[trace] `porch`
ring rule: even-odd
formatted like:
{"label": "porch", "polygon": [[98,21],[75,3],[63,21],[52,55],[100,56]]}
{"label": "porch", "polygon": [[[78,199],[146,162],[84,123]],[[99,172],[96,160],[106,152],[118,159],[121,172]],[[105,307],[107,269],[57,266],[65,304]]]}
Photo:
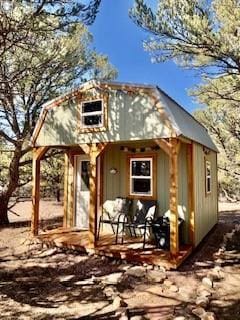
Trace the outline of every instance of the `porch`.
{"label": "porch", "polygon": [[80,231],[73,228],[72,229],[61,227],[43,233],[37,236],[41,242],[49,247],[55,247],[68,249],[86,253],[94,253],[100,255],[123,260],[132,263],[139,263],[165,267],[167,269],[176,269],[192,252],[192,245],[180,245],[178,255],[172,256],[169,251],[156,248],[155,243],[147,243],[144,250],[142,244],[142,238],[138,238],[126,237],[123,244],[115,244],[115,236],[112,234],[103,234],[97,242],[96,240],[95,248],[92,249],[88,231]]}
{"label": "porch", "polygon": [[[40,163],[45,153],[51,147],[39,147],[35,149],[33,163],[33,175],[34,179],[33,198],[32,233],[44,242],[50,245],[74,249],[84,252],[91,251],[97,254],[126,260],[130,262],[137,262],[164,266],[168,268],[177,268],[187,257],[192,252],[194,233],[194,224],[192,172],[192,144],[186,139],[174,138],[135,142],[95,144],[85,144],[65,147],[64,213],[63,227],[38,235],[39,227],[39,200],[40,178]],[[156,244],[148,244],[144,250],[142,238],[136,238],[124,237],[124,244],[115,244],[115,235],[110,227],[101,231],[99,241],[97,238],[99,217],[104,213],[105,204],[112,203],[117,196],[128,198],[130,191],[129,181],[130,177],[129,165],[140,160],[145,164],[151,165],[149,181],[149,187],[151,184],[151,195],[146,198],[157,201],[157,217],[168,213],[170,228],[169,236],[170,240],[170,246],[169,250],[156,249]],[[184,241],[180,242],[178,223],[181,214],[185,215],[183,234]],[[87,203],[79,198],[79,190],[87,191],[89,195]],[[136,203],[142,197],[130,195],[133,204],[131,215],[134,215]],[[84,212],[87,213],[83,228],[89,231],[81,231],[78,224]],[[81,174],[82,170],[88,166],[78,166],[83,161],[89,163],[89,169]],[[79,179],[84,183],[83,188],[78,183]]]}

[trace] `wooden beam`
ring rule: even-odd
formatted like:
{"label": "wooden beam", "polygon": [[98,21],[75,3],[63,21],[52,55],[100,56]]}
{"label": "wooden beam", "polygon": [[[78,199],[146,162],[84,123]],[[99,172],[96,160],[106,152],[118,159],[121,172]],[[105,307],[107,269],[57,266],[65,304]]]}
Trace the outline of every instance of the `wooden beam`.
{"label": "wooden beam", "polygon": [[170,156],[171,150],[171,144],[164,139],[156,139],[155,141],[158,146],[166,153]]}
{"label": "wooden beam", "polygon": [[193,166],[193,145],[188,143],[187,148],[187,168],[188,188],[188,193],[187,191],[188,197],[188,201],[189,221],[189,238],[190,244],[195,245],[195,214],[194,207],[195,207],[194,203],[195,199],[194,194],[194,185]]}
{"label": "wooden beam", "polygon": [[45,146],[46,147],[42,147],[34,148],[34,156],[36,160],[41,160],[46,153],[49,149],[49,147]]}
{"label": "wooden beam", "polygon": [[69,165],[69,161],[68,154],[69,153],[65,152],[64,157],[64,209],[63,226],[64,228],[67,227],[67,223],[68,209],[68,179],[69,169],[68,171]]}
{"label": "wooden beam", "polygon": [[89,240],[90,248],[94,248],[95,246],[97,231],[97,160],[98,156],[100,156],[104,150],[106,148],[107,144],[103,144],[99,145],[95,144],[91,144],[90,146],[89,144],[90,150],[89,156],[90,158],[90,174],[89,178],[90,192],[90,198],[89,219]]}
{"label": "wooden beam", "polygon": [[37,151],[35,148],[33,151],[32,174],[33,179],[32,194],[32,210],[31,227],[31,231],[34,236],[38,235],[39,215],[39,210],[40,190],[40,161],[37,157]]}
{"label": "wooden beam", "polygon": [[90,152],[90,146],[87,144],[81,144],[79,145],[81,149],[82,149],[85,154],[89,154]]}
{"label": "wooden beam", "polygon": [[172,256],[177,256],[179,252],[179,246],[178,223],[178,141],[175,137],[170,139],[171,150],[169,160],[170,182],[170,199],[169,197],[170,203],[170,252]]}

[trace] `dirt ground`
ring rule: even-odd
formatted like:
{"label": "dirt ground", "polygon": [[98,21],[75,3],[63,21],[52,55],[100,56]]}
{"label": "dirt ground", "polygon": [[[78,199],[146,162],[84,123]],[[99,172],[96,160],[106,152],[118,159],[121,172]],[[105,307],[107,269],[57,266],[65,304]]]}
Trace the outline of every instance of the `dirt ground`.
{"label": "dirt ground", "polygon": [[[240,204],[220,204],[219,223],[190,257],[177,271],[151,270],[149,266],[137,267],[119,261],[93,256],[84,255],[74,252],[45,248],[31,238],[29,230],[29,223],[31,211],[31,202],[22,202],[13,208],[14,214],[10,213],[11,226],[0,229],[0,319],[122,319],[138,320],[143,319],[159,319],[163,320],[172,319],[215,319],[206,317],[211,315],[217,319],[223,319],[236,320],[240,319],[240,209]],[[46,228],[49,223],[57,225],[62,221],[62,205],[54,202],[42,201],[40,207],[40,216],[42,220],[42,227]],[[207,292],[207,302],[203,305],[205,312],[201,317],[196,315],[196,311],[202,304],[197,300]],[[207,285],[201,280],[205,277],[212,280],[212,286]],[[217,270],[221,276],[213,278],[209,276]],[[230,232],[235,229],[234,233]]]}

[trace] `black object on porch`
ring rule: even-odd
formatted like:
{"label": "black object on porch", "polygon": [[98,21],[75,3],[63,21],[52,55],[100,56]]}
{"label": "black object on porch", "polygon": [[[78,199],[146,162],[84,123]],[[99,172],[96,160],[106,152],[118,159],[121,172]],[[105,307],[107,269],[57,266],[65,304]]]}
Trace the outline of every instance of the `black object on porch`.
{"label": "black object on porch", "polygon": [[[156,219],[156,220],[152,222],[152,229],[157,247],[161,249],[169,250],[170,246],[170,222],[167,216],[161,216]],[[178,231],[179,237],[179,241],[180,245],[183,242],[182,237],[182,228],[184,220],[180,218],[178,219],[178,223],[179,233]]]}

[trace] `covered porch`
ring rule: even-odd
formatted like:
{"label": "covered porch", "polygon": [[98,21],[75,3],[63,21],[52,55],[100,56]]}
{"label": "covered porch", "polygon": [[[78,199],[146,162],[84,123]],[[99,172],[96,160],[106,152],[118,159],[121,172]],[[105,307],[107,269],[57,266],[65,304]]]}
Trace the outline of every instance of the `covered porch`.
{"label": "covered porch", "polygon": [[[164,266],[168,268],[177,268],[187,257],[191,253],[194,243],[194,215],[192,151],[192,142],[183,138],[172,138],[168,139],[157,139],[149,141],[143,141],[136,143],[99,143],[65,147],[64,211],[63,227],[39,234],[39,202],[40,180],[40,166],[41,160],[50,147],[35,147],[33,155],[33,188],[32,233],[49,246],[58,246],[86,252],[92,251],[98,254],[133,262],[145,263]],[[104,230],[97,239],[99,217],[103,213],[104,202],[113,200],[115,195],[128,197],[127,186],[121,175],[129,175],[126,163],[129,154],[133,152],[145,156],[151,154],[159,158],[159,164],[165,159],[166,165],[160,170],[158,166],[153,166],[153,176],[157,191],[152,193],[152,199],[159,201],[159,215],[163,215],[165,211],[169,211],[170,231],[170,247],[166,250],[156,248],[156,243],[148,243],[144,250],[142,246],[142,238],[124,237],[124,244],[115,244],[115,234]],[[89,189],[88,230],[81,230],[76,227],[76,199],[77,195],[76,188],[77,183],[76,160],[78,156],[87,156],[89,160]],[[179,206],[183,206],[181,198],[184,192],[187,217],[184,229],[185,239],[184,243],[179,243],[179,230],[178,226]],[[119,184],[121,178],[122,190],[118,189],[114,194],[112,185]],[[184,156],[186,168],[182,171],[179,159],[183,157],[181,151]],[[180,186],[182,178],[186,175],[185,190]],[[119,175],[114,176],[109,172],[113,169],[120,171]],[[165,172],[167,182],[165,184],[161,174],[161,170]],[[112,159],[112,154],[116,154],[117,160]],[[119,161],[121,168],[115,162]],[[133,196],[133,202],[138,198]],[[110,179],[115,180],[111,183]]]}

